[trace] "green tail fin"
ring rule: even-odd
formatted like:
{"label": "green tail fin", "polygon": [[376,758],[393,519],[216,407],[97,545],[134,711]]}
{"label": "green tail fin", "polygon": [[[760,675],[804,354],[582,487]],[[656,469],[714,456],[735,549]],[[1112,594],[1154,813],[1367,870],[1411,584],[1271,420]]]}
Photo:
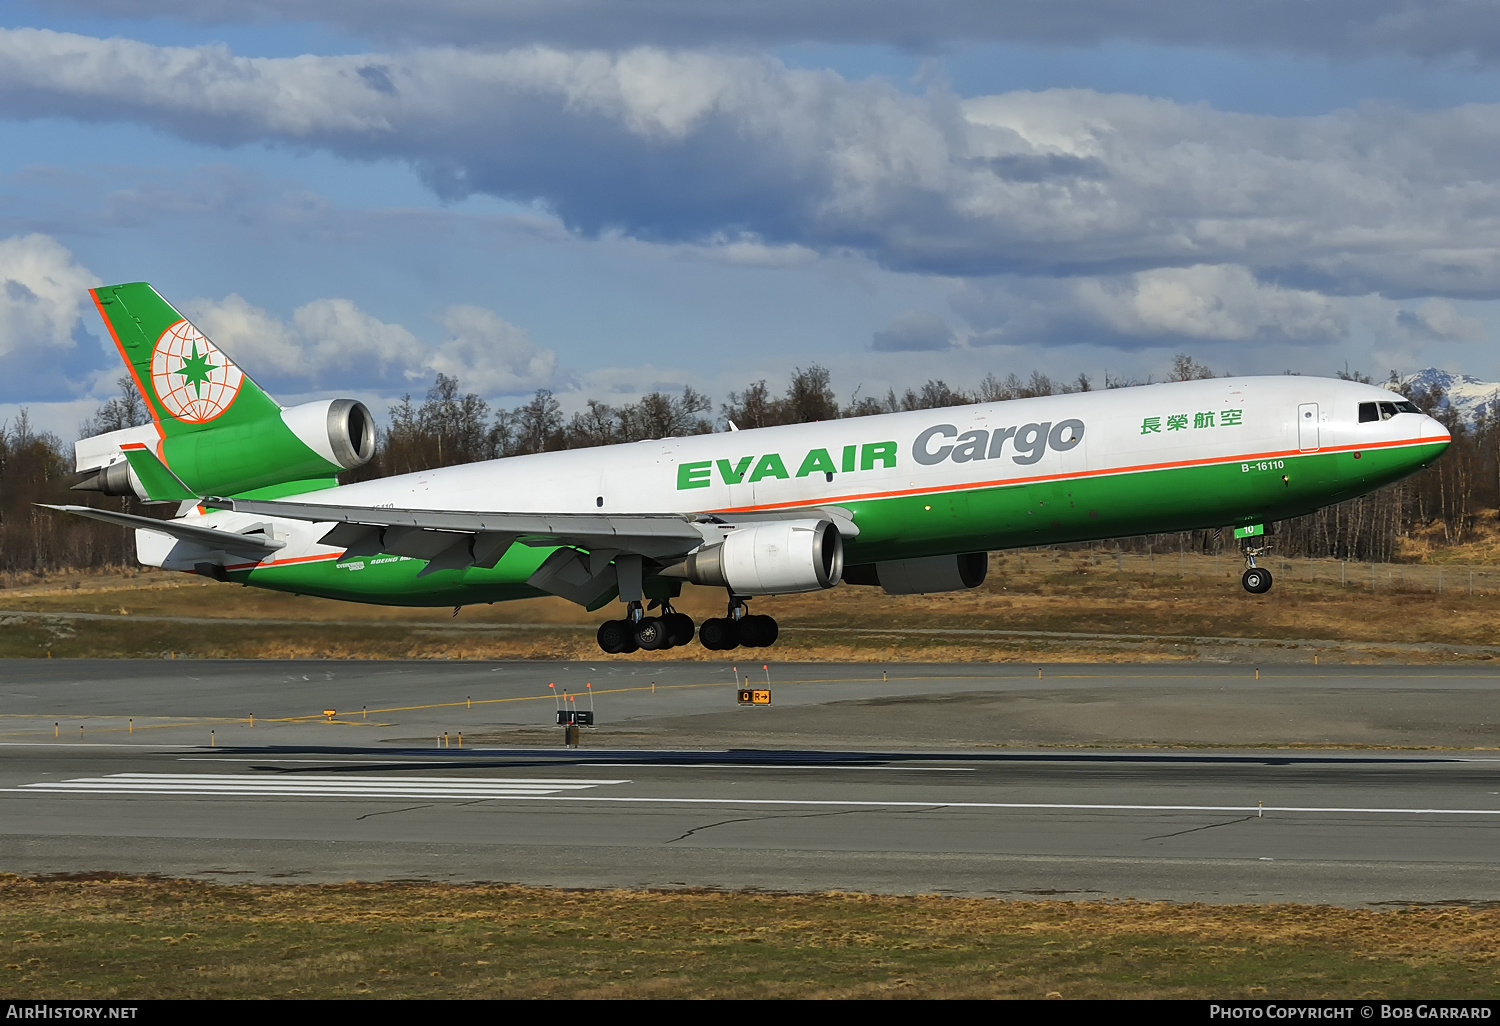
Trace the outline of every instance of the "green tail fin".
{"label": "green tail fin", "polygon": [[100,313],[164,437],[214,427],[243,424],[279,414],[281,407],[147,283],[131,283],[90,289]]}

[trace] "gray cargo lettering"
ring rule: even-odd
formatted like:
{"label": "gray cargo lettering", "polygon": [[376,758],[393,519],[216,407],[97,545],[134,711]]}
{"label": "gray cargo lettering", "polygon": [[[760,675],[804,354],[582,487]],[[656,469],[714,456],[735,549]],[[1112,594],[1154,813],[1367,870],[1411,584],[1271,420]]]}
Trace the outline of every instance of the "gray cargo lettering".
{"label": "gray cargo lettering", "polygon": [[1027,424],[1018,429],[1014,441],[1018,454],[1012,458],[1014,463],[1022,465],[1031,465],[1039,462],[1046,452],[1048,435],[1051,428],[1051,422]]}
{"label": "gray cargo lettering", "polygon": [[957,435],[957,428],[949,424],[940,424],[927,429],[917,436],[913,446],[913,457],[918,464],[930,466],[935,465],[948,458],[953,450],[953,445],[943,445],[933,452],[928,451],[927,446],[930,440],[936,436],[952,437]]}
{"label": "gray cargo lettering", "polygon": [[[1084,425],[1082,421],[1075,419],[1069,419],[1058,423],[1052,427],[1048,440],[1048,444],[1051,449],[1061,452],[1068,451],[1075,447],[1082,439],[1084,432]],[[1068,440],[1064,441],[1061,436],[1066,428],[1071,433]]]}
{"label": "gray cargo lettering", "polygon": [[988,458],[997,459],[1001,456],[1004,443],[1007,439],[1011,439],[1016,433],[1016,427],[1009,427],[1005,428],[997,428],[993,433],[989,450]]}
{"label": "gray cargo lettering", "polygon": [[955,443],[951,458],[954,463],[962,463],[974,460],[982,460],[986,458],[985,450],[989,432],[983,429],[974,429],[961,434]]}

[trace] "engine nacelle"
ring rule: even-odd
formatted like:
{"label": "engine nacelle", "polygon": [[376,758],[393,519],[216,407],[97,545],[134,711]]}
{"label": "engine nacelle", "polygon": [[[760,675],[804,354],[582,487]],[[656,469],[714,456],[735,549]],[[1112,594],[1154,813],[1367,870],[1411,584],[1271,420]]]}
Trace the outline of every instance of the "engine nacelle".
{"label": "engine nacelle", "polygon": [[352,470],[367,463],[373,457],[375,442],[374,420],[363,403],[351,399],[318,400],[285,409],[281,413],[282,421],[303,443],[324,458],[345,470]]}
{"label": "engine nacelle", "polygon": [[988,554],[984,552],[879,562],[847,567],[843,579],[850,584],[879,585],[886,593],[895,595],[940,593],[971,589],[983,583],[987,576]]}
{"label": "engine nacelle", "polygon": [[747,596],[806,592],[830,588],[840,582],[843,566],[843,540],[836,526],[825,520],[771,521],[739,527],[728,534],[722,543],[701,549],[688,557],[682,569],[687,580],[694,584],[728,588],[734,595]]}
{"label": "engine nacelle", "polygon": [[375,423],[364,404],[350,398],[311,402],[279,411],[279,416],[223,427],[210,426],[192,432],[170,435],[158,446],[158,430],[152,425],[113,432],[80,441],[76,446],[78,472],[87,475],[73,488],[150,499],[122,456],[122,444],[145,444],[164,455],[166,465],[192,489],[202,494],[226,494],[291,482],[323,478],[340,470],[350,470],[369,462],[375,451]]}

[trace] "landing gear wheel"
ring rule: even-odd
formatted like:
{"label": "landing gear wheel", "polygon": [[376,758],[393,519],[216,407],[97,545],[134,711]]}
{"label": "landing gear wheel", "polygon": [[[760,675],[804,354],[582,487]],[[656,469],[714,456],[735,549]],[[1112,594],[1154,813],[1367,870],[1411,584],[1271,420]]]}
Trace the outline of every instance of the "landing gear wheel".
{"label": "landing gear wheel", "polygon": [[675,646],[687,644],[693,639],[695,632],[695,625],[693,620],[685,614],[674,612],[670,612],[662,617],[662,622],[666,624],[671,646]]}
{"label": "landing gear wheel", "polygon": [[652,651],[670,648],[672,643],[670,632],[662,617],[644,617],[635,626],[635,637],[640,649]]}
{"label": "landing gear wheel", "polygon": [[740,644],[738,625],[736,621],[726,618],[709,618],[701,624],[698,631],[700,641],[706,649],[717,651],[731,650]]}
{"label": "landing gear wheel", "polygon": [[610,654],[616,654],[625,651],[627,642],[634,643],[634,625],[625,620],[609,620],[601,624],[596,635],[597,642],[603,651]]}
{"label": "landing gear wheel", "polygon": [[779,628],[775,620],[770,616],[753,614],[742,617],[738,622],[740,643],[748,647],[765,647],[773,644],[779,635]]}
{"label": "landing gear wheel", "polygon": [[1253,567],[1246,570],[1242,577],[1242,584],[1246,591],[1253,594],[1262,594],[1270,590],[1273,582],[1271,573],[1263,567]]}

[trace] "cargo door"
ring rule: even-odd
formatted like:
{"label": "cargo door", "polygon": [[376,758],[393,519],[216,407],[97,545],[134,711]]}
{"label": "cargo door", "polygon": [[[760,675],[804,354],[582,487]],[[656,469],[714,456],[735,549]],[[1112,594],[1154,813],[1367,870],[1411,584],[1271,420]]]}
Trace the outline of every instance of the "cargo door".
{"label": "cargo door", "polygon": [[1299,404],[1298,411],[1298,432],[1299,450],[1305,452],[1317,451],[1320,447],[1319,424],[1319,409],[1316,403]]}

